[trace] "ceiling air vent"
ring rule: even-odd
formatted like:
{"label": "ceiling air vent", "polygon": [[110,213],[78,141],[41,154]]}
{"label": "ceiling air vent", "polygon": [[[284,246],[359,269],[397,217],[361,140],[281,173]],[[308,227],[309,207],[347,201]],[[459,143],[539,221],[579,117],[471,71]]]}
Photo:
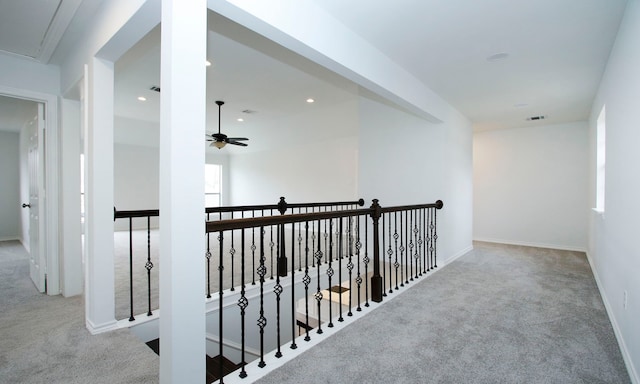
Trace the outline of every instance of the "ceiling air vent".
{"label": "ceiling air vent", "polygon": [[539,116],[535,116],[529,117],[525,120],[529,121],[533,121],[544,120],[545,118],[545,116],[541,115]]}
{"label": "ceiling air vent", "polygon": [[249,109],[244,109],[246,110],[242,110],[242,113],[248,114],[252,114],[257,112]]}
{"label": "ceiling air vent", "polygon": [[160,92],[160,87],[156,86],[152,86],[151,85],[150,90],[158,92]]}

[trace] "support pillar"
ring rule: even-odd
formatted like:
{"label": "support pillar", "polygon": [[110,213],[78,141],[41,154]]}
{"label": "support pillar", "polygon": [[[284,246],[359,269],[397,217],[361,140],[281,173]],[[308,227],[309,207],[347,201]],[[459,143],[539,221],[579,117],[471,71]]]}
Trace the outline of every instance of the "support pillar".
{"label": "support pillar", "polygon": [[160,384],[201,383],[205,381],[205,272],[203,266],[205,251],[204,191],[206,89],[206,35],[207,8],[205,0],[162,0],[160,154],[160,341]]}
{"label": "support pillar", "polygon": [[114,194],[113,165],[114,159],[113,145],[114,107],[114,72],[113,63],[99,58],[93,58],[85,71],[87,116],[88,125],[85,140],[85,194],[86,198],[85,215],[85,249],[86,253],[85,274],[85,307],[86,325],[90,332],[95,334],[113,329],[116,325],[115,315],[114,274],[113,208]]}

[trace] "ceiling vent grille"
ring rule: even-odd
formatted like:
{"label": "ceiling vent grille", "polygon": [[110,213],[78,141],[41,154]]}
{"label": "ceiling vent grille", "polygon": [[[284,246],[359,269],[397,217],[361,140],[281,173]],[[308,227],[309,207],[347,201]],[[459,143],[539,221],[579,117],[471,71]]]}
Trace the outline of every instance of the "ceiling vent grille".
{"label": "ceiling vent grille", "polygon": [[156,86],[152,86],[151,85],[150,90],[158,92],[160,92],[160,87]]}
{"label": "ceiling vent grille", "polygon": [[525,120],[530,121],[536,121],[543,120],[547,117],[542,115],[541,115],[539,116],[535,116],[529,117]]}

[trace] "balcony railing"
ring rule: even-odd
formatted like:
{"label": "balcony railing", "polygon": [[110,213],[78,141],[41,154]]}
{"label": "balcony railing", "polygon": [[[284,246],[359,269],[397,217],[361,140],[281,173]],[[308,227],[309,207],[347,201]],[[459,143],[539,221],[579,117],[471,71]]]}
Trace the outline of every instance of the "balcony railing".
{"label": "balcony railing", "polygon": [[[207,209],[205,267],[207,271],[206,301],[207,309],[207,349],[227,358],[240,366],[239,377],[247,377],[245,365],[256,359],[258,367],[266,367],[265,356],[273,352],[277,358],[284,355],[283,345],[295,350],[299,343],[321,335],[324,328],[330,328],[371,302],[381,302],[384,298],[437,267],[437,210],[442,208],[443,202],[382,208],[376,199],[369,208],[362,208],[364,201],[335,203],[287,204],[282,198],[280,203],[272,206],[253,206]],[[116,218],[140,217],[141,211],[116,212]],[[223,383],[223,365],[220,359],[218,378]],[[146,263],[148,272],[153,263],[148,255]],[[130,320],[134,320],[133,298]],[[149,311],[151,315],[151,296],[149,292]],[[132,272],[129,279],[133,288]]]}

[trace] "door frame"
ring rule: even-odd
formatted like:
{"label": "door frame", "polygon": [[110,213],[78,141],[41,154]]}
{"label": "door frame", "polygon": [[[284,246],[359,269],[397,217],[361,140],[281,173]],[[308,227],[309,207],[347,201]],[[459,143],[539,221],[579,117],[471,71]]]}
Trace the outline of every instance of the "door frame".
{"label": "door frame", "polygon": [[44,160],[45,181],[43,186],[39,186],[41,191],[43,187],[46,192],[45,196],[39,196],[41,211],[46,218],[39,222],[41,233],[45,234],[44,239],[40,239],[42,245],[40,249],[45,253],[47,282],[47,295],[57,295],[61,293],[60,284],[60,269],[58,249],[59,238],[58,224],[59,168],[58,109],[58,96],[50,94],[15,88],[0,85],[0,95],[42,103],[44,107],[45,127],[45,134],[43,142],[43,148],[39,148],[40,154]]}

